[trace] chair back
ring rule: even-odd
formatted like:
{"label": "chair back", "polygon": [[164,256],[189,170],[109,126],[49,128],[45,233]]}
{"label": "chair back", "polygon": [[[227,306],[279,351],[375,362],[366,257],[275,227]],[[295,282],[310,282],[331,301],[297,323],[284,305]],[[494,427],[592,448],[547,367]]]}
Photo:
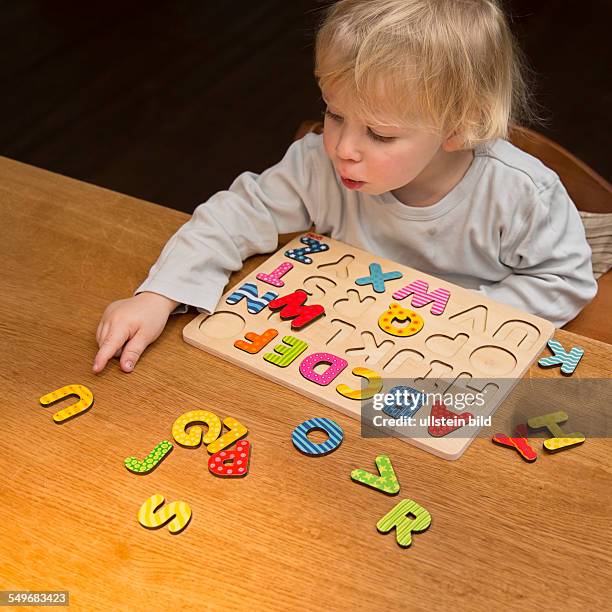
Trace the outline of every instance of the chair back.
{"label": "chair back", "polygon": [[612,185],[587,165],[556,142],[537,132],[528,128],[514,126],[511,130],[509,140],[517,147],[539,159],[547,166],[557,173],[577,208],[582,211],[597,213],[612,213]]}

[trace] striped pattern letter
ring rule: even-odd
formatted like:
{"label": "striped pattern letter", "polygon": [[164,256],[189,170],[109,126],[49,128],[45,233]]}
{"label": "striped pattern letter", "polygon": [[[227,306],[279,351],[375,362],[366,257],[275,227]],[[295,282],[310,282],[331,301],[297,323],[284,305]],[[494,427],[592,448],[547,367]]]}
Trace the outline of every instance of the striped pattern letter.
{"label": "striped pattern letter", "polygon": [[292,336],[284,336],[282,340],[284,344],[279,344],[274,348],[274,352],[264,354],[263,359],[280,367],[286,367],[292,363],[299,355],[305,351],[308,346],[307,343]]}
{"label": "striped pattern letter", "polygon": [[247,299],[247,311],[252,314],[257,314],[267,306],[270,302],[276,298],[278,294],[271,292],[267,292],[261,297],[259,298],[257,286],[253,283],[245,283],[232,293],[226,300],[228,304],[233,305],[238,303],[243,299]]}
{"label": "striped pattern letter", "polygon": [[552,367],[557,365],[561,365],[561,373],[567,375],[571,375],[575,370],[584,353],[583,349],[579,347],[572,347],[569,353],[565,351],[561,343],[552,339],[547,342],[549,348],[553,352],[553,356],[541,358],[537,363],[542,367]]}
{"label": "striped pattern letter", "polygon": [[[427,510],[411,499],[406,499],[401,501],[387,514],[377,522],[377,530],[382,533],[387,533],[395,527],[397,531],[396,535],[398,544],[403,547],[409,547],[412,541],[412,532],[421,532],[427,529],[431,523],[431,516]],[[407,515],[413,515],[415,519],[409,519]]]}
{"label": "striped pattern letter", "polygon": [[436,315],[441,315],[444,311],[450,297],[450,293],[447,289],[441,288],[436,288],[433,292],[428,293],[429,288],[428,283],[422,280],[417,280],[412,282],[403,288],[393,293],[393,299],[401,300],[414,293],[411,303],[412,307],[420,307],[434,301],[434,303],[431,308],[431,314]]}
{"label": "striped pattern letter", "polygon": [[498,445],[516,449],[519,454],[525,461],[532,462],[537,459],[537,453],[530,445],[527,439],[527,433],[525,424],[521,424],[516,426],[516,432],[514,438],[501,433],[495,433],[492,439],[492,441]]}
{"label": "striped pattern letter", "polygon": [[163,505],[165,500],[163,495],[159,494],[154,494],[143,503],[138,513],[138,519],[141,525],[148,528],[155,529],[159,528],[168,522],[168,528],[171,533],[177,534],[183,530],[188,524],[191,518],[191,510],[189,505],[184,501],[173,502],[158,510]]}
{"label": "striped pattern letter", "polygon": [[[321,456],[331,453],[339,447],[343,439],[343,431],[339,425],[331,419],[325,418],[313,418],[302,423],[295,428],[292,434],[292,439],[293,443],[299,451],[307,455],[314,456]],[[330,438],[321,443],[314,443],[306,436],[309,432],[316,429],[324,431]]]}

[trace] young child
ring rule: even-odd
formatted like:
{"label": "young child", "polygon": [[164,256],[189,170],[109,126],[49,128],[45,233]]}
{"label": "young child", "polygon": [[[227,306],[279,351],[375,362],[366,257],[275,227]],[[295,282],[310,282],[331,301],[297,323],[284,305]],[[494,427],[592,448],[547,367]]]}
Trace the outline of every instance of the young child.
{"label": "young child", "polygon": [[309,230],[314,222],[316,231],[545,318],[560,326],[575,317],[597,292],[581,218],[555,172],[506,141],[509,123],[526,104],[520,58],[503,13],[495,0],[343,0],[331,6],[316,36],[316,76],[327,106],[323,136],[310,134],[291,145],[282,161],[259,175],[249,172],[241,173],[228,190],[219,192],[195,210],[192,218],[171,238],[134,297],[114,302],[105,309],[96,334],[100,348],[94,360],[93,372],[101,372],[112,355],[120,356],[120,368],[129,373],[147,346],[160,335],[171,311],[186,312],[188,305],[213,313],[231,272],[240,269],[244,258],[277,250],[279,234]]}

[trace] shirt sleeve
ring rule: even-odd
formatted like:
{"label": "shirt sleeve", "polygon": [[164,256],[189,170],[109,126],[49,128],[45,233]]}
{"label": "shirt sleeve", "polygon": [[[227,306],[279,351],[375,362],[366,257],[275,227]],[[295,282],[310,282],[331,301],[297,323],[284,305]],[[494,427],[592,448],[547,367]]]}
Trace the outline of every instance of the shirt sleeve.
{"label": "shirt sleeve", "polygon": [[214,312],[231,272],[239,270],[244,260],[253,254],[270,252],[278,248],[278,234],[309,230],[312,224],[317,197],[317,179],[312,162],[314,137],[310,135],[292,144],[279,163],[260,174],[245,172],[238,176],[228,190],[218,192],[207,201],[196,208],[191,219],[174,234],[165,246],[145,281],[136,289],[135,294],[145,291],[155,292],[182,303],[174,312],[185,312],[187,304],[209,313]]}
{"label": "shirt sleeve", "polygon": [[502,237],[501,262],[509,268],[509,275],[500,282],[482,286],[478,289],[491,298],[520,308],[550,321],[558,327],[573,319],[597,294],[597,284],[593,276],[590,247],[586,240],[584,227],[575,206],[558,178],[549,186],[539,192],[533,206],[526,217],[516,216],[506,238]]}

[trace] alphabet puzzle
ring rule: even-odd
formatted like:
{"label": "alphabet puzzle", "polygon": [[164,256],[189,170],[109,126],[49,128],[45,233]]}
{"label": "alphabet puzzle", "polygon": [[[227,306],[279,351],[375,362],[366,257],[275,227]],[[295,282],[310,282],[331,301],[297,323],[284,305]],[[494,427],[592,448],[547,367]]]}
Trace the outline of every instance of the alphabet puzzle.
{"label": "alphabet puzzle", "polygon": [[290,242],[223,295],[215,313],[196,317],[184,328],[183,337],[189,343],[358,419],[372,408],[373,398],[394,388],[410,388],[434,395],[460,391],[480,395],[481,403],[469,405],[465,413],[437,403],[412,404],[409,412],[416,422],[409,428],[386,417],[405,412],[394,407],[383,408],[385,423],[380,429],[446,459],[457,459],[467,448],[484,422],[496,409],[543,350],[555,331],[552,323],[430,275],[314,233],[308,233]]}

